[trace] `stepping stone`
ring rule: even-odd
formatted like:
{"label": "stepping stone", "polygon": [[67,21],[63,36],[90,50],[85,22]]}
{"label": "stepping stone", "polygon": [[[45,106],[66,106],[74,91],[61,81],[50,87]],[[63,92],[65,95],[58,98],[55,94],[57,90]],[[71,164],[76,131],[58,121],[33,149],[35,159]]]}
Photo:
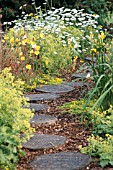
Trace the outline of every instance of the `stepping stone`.
{"label": "stepping stone", "polygon": [[30,123],[32,127],[36,127],[38,125],[46,123],[50,124],[54,124],[57,120],[57,118],[53,116],[49,115],[40,114],[39,116],[39,114],[35,114],[34,116],[30,121]]}
{"label": "stepping stone", "polygon": [[26,142],[28,143],[23,144],[23,147],[31,150],[45,149],[50,148],[56,147],[60,145],[63,145],[65,143],[66,139],[65,137],[56,135],[39,134],[38,134],[37,133],[35,134],[34,135],[32,138],[31,137],[29,141]]}
{"label": "stepping stone", "polygon": [[48,109],[49,107],[49,106],[45,104],[41,104],[31,103],[27,106],[24,107],[29,108],[30,108],[30,109],[35,111],[36,112]]}
{"label": "stepping stone", "polygon": [[88,84],[89,83],[77,82],[65,82],[66,85],[73,87],[78,87],[87,86]]}
{"label": "stepping stone", "polygon": [[34,168],[34,170],[76,170],[85,169],[86,165],[87,167],[88,165],[91,161],[91,157],[88,155],[83,154],[75,152],[61,152],[59,153],[51,154],[41,155],[43,156],[38,156],[30,163],[30,167]]}
{"label": "stepping stone", "polygon": [[45,93],[47,94],[31,94],[24,96],[30,99],[30,102],[33,101],[37,102],[36,101],[51,100],[56,100],[54,99],[59,98],[59,95],[55,94],[51,94],[47,93],[49,94]]}
{"label": "stepping stone", "polygon": [[44,104],[42,104],[30,103],[30,109],[34,109],[35,111],[39,111],[48,109],[50,107],[48,105]]}
{"label": "stepping stone", "polygon": [[82,79],[86,78],[86,77],[88,73],[76,73],[72,74],[71,78],[72,80],[78,78],[78,79]]}
{"label": "stepping stone", "polygon": [[65,85],[45,85],[39,88],[34,89],[38,92],[52,93],[66,93],[74,90],[73,87],[72,87]]}

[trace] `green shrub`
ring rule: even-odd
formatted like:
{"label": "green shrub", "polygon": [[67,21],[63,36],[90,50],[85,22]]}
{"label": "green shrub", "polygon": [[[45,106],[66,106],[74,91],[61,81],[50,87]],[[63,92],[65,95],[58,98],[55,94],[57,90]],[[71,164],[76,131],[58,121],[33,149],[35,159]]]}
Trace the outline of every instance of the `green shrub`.
{"label": "green shrub", "polygon": [[[17,77],[15,78],[20,78],[26,82],[26,84],[31,85],[36,84],[36,82],[39,82],[39,79],[43,78],[43,74],[47,74],[51,76],[55,76],[53,75],[59,76],[59,74],[66,69],[68,69],[72,66],[74,68],[76,64],[75,57],[76,56],[74,50],[73,52],[72,46],[75,46],[70,42],[71,40],[71,36],[78,37],[78,36],[81,32],[78,28],[70,27],[66,28],[64,28],[60,31],[60,35],[55,34],[57,33],[52,33],[46,32],[46,29],[42,28],[38,28],[34,30],[30,29],[26,31],[22,28],[17,30],[12,28],[6,33],[3,40],[2,39],[3,45],[3,58],[4,58],[2,67],[10,66],[11,68],[12,73]],[[69,36],[69,37],[64,36],[64,32],[70,35]],[[52,82],[48,78],[48,82]],[[47,80],[45,83],[44,82],[43,80],[44,85],[46,82],[47,84]],[[60,37],[61,34],[62,37]]]}
{"label": "green shrub", "polygon": [[83,153],[87,153],[93,156],[99,157],[100,163],[101,166],[104,167],[108,165],[109,165],[113,166],[113,106],[109,106],[111,107],[107,110],[102,112],[97,110],[92,112],[92,121],[91,121],[93,125],[93,135],[87,139],[89,144],[87,147],[83,148],[80,145],[80,148]]}
{"label": "green shrub", "polygon": [[33,130],[30,126],[29,120],[33,117],[33,113],[27,108],[23,108],[22,105],[27,103],[27,100],[23,97],[22,93],[23,87],[22,89],[23,84],[24,83],[20,80],[15,81],[15,79],[10,72],[10,68],[7,68],[3,70],[1,75],[0,76],[0,168],[4,169],[8,168],[11,170],[16,169],[16,164],[23,152],[21,149],[22,147],[22,142],[25,142],[27,138],[28,139],[29,139],[33,132]]}
{"label": "green shrub", "polygon": [[45,39],[44,37],[41,43],[42,48],[42,52],[41,52],[42,54],[41,61],[40,65],[42,65],[42,69],[41,67],[43,73],[46,73],[59,74],[61,70],[63,70],[67,68],[72,65],[72,58],[74,57],[72,51],[72,50],[69,46],[65,45],[62,43],[62,39],[59,37],[55,37],[54,35],[51,34],[45,35]]}
{"label": "green shrub", "polygon": [[93,125],[94,133],[97,135],[101,135],[99,136],[105,137],[106,133],[107,134],[113,135],[113,106],[109,106],[111,107],[107,110],[102,112],[98,110],[99,111],[95,110],[97,111],[94,110],[91,114],[92,114],[92,119],[91,121]]}
{"label": "green shrub", "polygon": [[82,153],[86,153],[92,155],[90,156],[99,157],[101,167],[104,167],[108,165],[111,166],[113,166],[113,136],[108,134],[106,134],[106,138],[103,138],[99,136],[96,136],[96,138],[93,134],[92,136],[88,138],[89,146],[88,146],[84,148],[83,149],[80,145],[80,148],[82,152]]}
{"label": "green shrub", "polygon": [[[94,88],[91,92],[89,98],[89,102],[92,97],[96,96],[98,99],[94,105],[92,109],[92,110],[98,105],[100,106],[102,110],[106,110],[111,106],[109,105],[113,105],[113,59],[112,54],[113,56],[113,49],[112,51],[113,45],[113,44],[112,40],[106,38],[107,34],[106,32],[101,31],[101,33],[97,32],[99,33],[97,35],[92,33],[91,34],[89,39],[91,43],[92,47],[90,50],[89,54],[92,60],[92,61],[90,64],[92,71],[92,77],[95,83],[95,87]],[[95,63],[94,61],[95,58]]]}
{"label": "green shrub", "polygon": [[21,13],[23,10],[27,13],[29,13],[35,11],[33,5],[32,7],[32,2],[31,4],[30,0],[20,0],[22,1],[14,0],[0,0],[0,8],[2,8],[2,16],[3,14],[2,22],[9,22],[14,20],[17,19],[17,15],[19,18],[19,14],[21,17]]}
{"label": "green shrub", "polygon": [[81,99],[66,103],[59,107],[60,108],[62,113],[68,112],[69,113],[73,115],[78,115],[83,119],[88,119],[86,120],[91,121],[91,117],[92,119],[90,112],[90,110],[93,105],[95,101],[96,100],[91,100],[85,108],[85,99],[81,98]]}

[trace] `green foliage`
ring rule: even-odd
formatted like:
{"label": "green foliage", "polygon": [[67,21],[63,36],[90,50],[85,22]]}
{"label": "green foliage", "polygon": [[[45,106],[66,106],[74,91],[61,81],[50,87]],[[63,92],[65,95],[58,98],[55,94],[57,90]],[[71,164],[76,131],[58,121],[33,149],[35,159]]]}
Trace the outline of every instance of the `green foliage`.
{"label": "green foliage", "polygon": [[113,166],[113,106],[109,106],[111,107],[107,110],[102,112],[101,111],[99,108],[95,110],[92,112],[90,112],[91,108],[93,105],[95,101],[90,101],[88,106],[87,107],[83,107],[85,106],[85,99],[80,99],[80,100],[67,103],[62,106],[60,106],[60,110],[61,108],[63,113],[67,112],[73,114],[79,115],[82,116],[84,115],[87,121],[88,118],[90,125],[92,124],[93,130],[93,135],[87,139],[89,144],[87,147],[82,148],[82,146],[79,147],[82,152],[85,153],[89,154],[92,156],[99,157],[100,163],[101,166],[104,167],[108,165],[109,165]]}
{"label": "green foliage", "polygon": [[95,111],[95,109],[92,113],[92,118],[91,122],[93,123],[94,133],[99,135],[103,137],[105,137],[105,134],[108,134],[113,135],[113,106],[109,106],[111,107],[107,110],[102,112],[100,111]]}
{"label": "green foliage", "polygon": [[105,166],[109,165],[113,166],[113,136],[108,134],[106,134],[106,138],[103,138],[99,136],[95,137],[93,134],[88,140],[89,144],[89,146],[85,148],[81,148],[80,146],[80,148],[83,153],[87,153],[91,155],[92,156],[96,156],[96,157],[98,156],[100,160],[100,163],[101,167],[105,167]]}
{"label": "green foliage", "polygon": [[[25,142],[26,139],[29,139],[33,132],[33,130],[30,126],[29,122],[33,115],[33,113],[29,110],[31,109],[23,108],[22,105],[27,103],[27,100],[23,97],[22,93],[23,87],[23,82],[19,80],[15,80],[14,76],[10,73],[10,69],[7,68],[3,70],[1,75],[0,76],[0,168],[4,169],[8,168],[11,170],[16,169],[16,164],[23,152],[21,149],[22,147],[22,142]],[[23,133],[24,137],[20,137]]]}
{"label": "green foliage", "polygon": [[109,106],[111,107],[107,110],[102,112],[98,110],[92,112],[92,119],[91,121],[93,125],[93,134],[92,136],[88,138],[89,145],[86,147],[85,148],[81,148],[81,150],[83,153],[87,153],[91,155],[92,156],[98,156],[100,160],[100,164],[103,168],[104,167],[108,165],[109,165],[113,166],[113,106]]}
{"label": "green foliage", "polygon": [[63,45],[62,40],[60,37],[55,37],[54,35],[50,34],[46,35],[45,36],[41,43],[42,49],[42,55],[41,59],[42,63],[42,69],[44,73],[50,73],[55,74],[60,73],[60,71],[65,69],[69,67],[70,65],[71,67],[73,55],[71,48],[69,46]]}
{"label": "green foliage", "polygon": [[[22,10],[27,11],[27,13],[33,12],[34,10],[34,9],[30,1],[31,0],[20,0],[22,1],[14,0],[0,0],[0,8],[2,8],[2,16],[3,14],[2,22],[9,21],[11,21],[17,18],[17,16],[21,15],[21,12],[24,11]],[[22,8],[21,10],[20,8],[22,5],[23,7]],[[24,5],[27,4],[27,6],[23,6],[23,4]]]}
{"label": "green foliage", "polygon": [[86,107],[85,106],[85,102],[86,104],[85,99],[82,99],[81,97],[81,99],[74,101],[66,103],[59,107],[61,109],[62,113],[68,112],[69,113],[73,115],[78,115],[83,119],[88,119],[86,120],[91,121],[91,117],[92,119],[90,112],[91,107],[93,107],[95,100],[90,100],[90,101]]}
{"label": "green foliage", "polygon": [[87,11],[90,13],[95,13],[99,15],[100,17],[99,18],[100,24],[103,24],[103,19],[106,17],[111,6],[111,5],[110,1],[106,0],[84,0],[86,1],[82,1],[82,4],[83,6],[86,10]]}
{"label": "green foliage", "polygon": [[[16,30],[12,28],[5,34],[3,41],[3,67],[10,66],[13,74],[17,77],[15,78],[20,78],[26,82],[26,86],[28,85],[27,84],[33,87],[40,83],[43,84],[51,83],[55,83],[55,81],[56,77],[55,78],[54,80],[50,78],[46,78],[47,81],[42,81],[45,79],[42,74],[48,74],[48,77],[59,76],[63,70],[68,69],[70,68],[68,67],[72,67],[74,68],[76,64],[75,57],[75,53],[72,49],[73,43],[71,43],[68,39],[72,38],[70,37],[72,36],[76,38],[79,35],[81,31],[73,27],[70,32],[70,27],[66,28],[63,28],[60,33],[64,38],[64,39],[59,36],[55,33],[49,33],[40,28],[37,28],[37,29],[33,31],[32,29],[25,32],[24,28],[23,28]],[[61,34],[65,33],[69,34],[69,38]],[[57,83],[59,83],[58,80]]]}
{"label": "green foliage", "polygon": [[[98,34],[98,37],[94,39],[94,35],[92,33],[92,38],[90,38],[91,44],[92,42],[92,47],[93,47],[90,51],[90,55],[92,59],[92,64],[90,65],[93,73],[93,78],[95,82],[96,85],[95,86],[89,97],[89,100],[96,95],[97,97],[98,95],[98,99],[95,104],[93,108],[92,107],[92,111],[97,104],[101,107],[102,110],[107,110],[113,103],[113,68],[113,64],[112,53],[113,55],[112,46],[112,40],[110,43],[108,39],[106,43],[106,35],[104,32],[100,32],[102,33]],[[95,66],[94,62],[94,58],[96,59],[95,63],[97,64]],[[95,42],[92,41],[94,40]]]}

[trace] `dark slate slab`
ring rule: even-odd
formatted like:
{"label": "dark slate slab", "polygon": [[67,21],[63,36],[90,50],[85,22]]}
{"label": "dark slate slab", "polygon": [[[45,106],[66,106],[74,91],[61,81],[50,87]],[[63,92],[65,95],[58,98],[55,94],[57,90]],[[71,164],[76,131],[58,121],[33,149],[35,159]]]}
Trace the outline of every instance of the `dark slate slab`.
{"label": "dark slate slab", "polygon": [[49,106],[45,104],[41,104],[31,103],[30,104],[23,107],[30,108],[32,110],[34,110],[36,112],[43,110],[45,110],[49,108]]}
{"label": "dark slate slab", "polygon": [[35,111],[39,111],[48,109],[50,107],[46,104],[42,104],[30,103],[30,109],[34,109]]}
{"label": "dark slate slab", "polygon": [[65,82],[66,85],[73,87],[78,87],[87,86],[88,84],[89,83],[79,82]]}
{"label": "dark slate slab", "polygon": [[50,100],[56,100],[54,99],[59,98],[59,95],[55,94],[51,94],[47,93],[49,94],[46,93],[44,94],[31,94],[24,96],[30,99],[30,101],[37,101]]}
{"label": "dark slate slab", "polygon": [[28,143],[23,144],[23,147],[31,150],[36,150],[41,149],[52,148],[57,146],[62,145],[65,143],[66,139],[65,137],[56,135],[51,135],[41,134],[37,134],[37,133],[28,141],[26,142]]}
{"label": "dark slate slab", "polygon": [[40,114],[35,114],[34,116],[30,121],[31,126],[34,127],[38,125],[46,123],[50,124],[54,124],[57,120],[57,118],[53,116],[49,115],[42,114],[38,115]]}
{"label": "dark slate slab", "polygon": [[52,93],[58,93],[59,94],[68,92],[73,91],[73,87],[72,87],[65,85],[61,84],[63,85],[45,85],[39,88],[34,89],[38,92]]}
{"label": "dark slate slab", "polygon": [[72,74],[71,78],[72,80],[77,78],[78,79],[82,79],[86,78],[87,74],[88,73],[76,73]]}
{"label": "dark slate slab", "polygon": [[88,155],[83,154],[74,152],[59,152],[61,153],[49,154],[44,155],[40,156],[37,156],[30,164],[30,166],[34,168],[34,170],[79,170],[83,169],[90,163],[91,159],[92,158]]}

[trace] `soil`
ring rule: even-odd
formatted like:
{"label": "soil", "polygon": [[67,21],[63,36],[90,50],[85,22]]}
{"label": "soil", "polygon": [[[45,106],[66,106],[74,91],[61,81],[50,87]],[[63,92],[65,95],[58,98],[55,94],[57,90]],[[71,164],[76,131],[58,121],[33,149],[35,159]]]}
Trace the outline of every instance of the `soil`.
{"label": "soil", "polygon": [[[77,100],[79,97],[84,95],[83,92],[87,92],[87,88],[83,87],[84,88],[80,88],[76,87],[72,92],[61,95],[62,96],[58,99],[50,101],[40,102],[41,103],[47,104],[51,107],[50,108],[48,111],[48,112],[41,111],[41,114],[45,114],[57,116],[58,120],[55,124],[51,125],[45,124],[39,125],[41,126],[36,127],[36,132],[46,134],[53,134],[58,135],[65,136],[67,139],[66,143],[62,146],[56,147],[56,148],[33,151],[27,149],[23,149],[26,153],[27,154],[23,157],[22,157],[17,166],[17,169],[20,170],[33,170],[31,169],[33,168],[29,167],[29,163],[37,156],[43,155],[44,154],[57,153],[62,151],[66,151],[79,152],[79,145],[86,146],[88,145],[87,139],[91,134],[91,127],[86,127],[85,123],[80,121],[79,117],[71,115],[68,113],[61,113],[61,110],[56,106],[59,106],[67,102],[69,102],[73,100]],[[84,169],[85,170],[113,170],[113,168],[111,167],[101,168],[99,164],[99,159],[97,158],[92,158],[92,161],[89,166]],[[70,75],[68,73],[66,76],[68,81],[70,81],[69,79]]]}

